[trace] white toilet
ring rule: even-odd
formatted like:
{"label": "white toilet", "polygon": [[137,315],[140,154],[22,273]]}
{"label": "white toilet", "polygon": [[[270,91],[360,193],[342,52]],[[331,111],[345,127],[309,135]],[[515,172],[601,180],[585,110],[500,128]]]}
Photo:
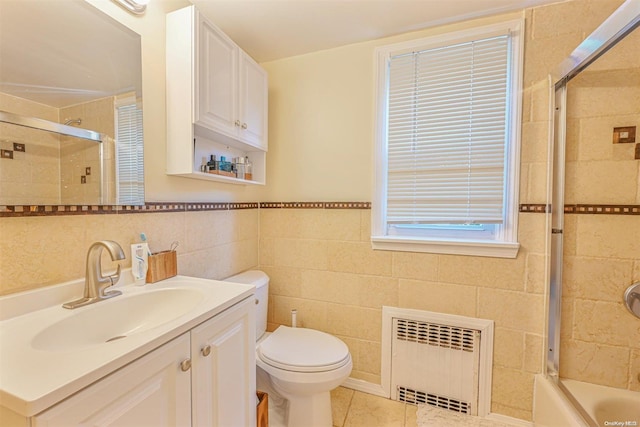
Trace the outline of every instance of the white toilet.
{"label": "white toilet", "polygon": [[330,391],[344,382],[350,375],[352,368],[352,360],[347,345],[338,338],[326,333],[311,329],[280,326],[272,333],[266,332],[269,277],[263,271],[251,270],[226,279],[226,281],[256,285],[256,366],[257,388],[269,394],[269,406],[270,426],[282,425],[288,427],[332,427],[332,419]]}

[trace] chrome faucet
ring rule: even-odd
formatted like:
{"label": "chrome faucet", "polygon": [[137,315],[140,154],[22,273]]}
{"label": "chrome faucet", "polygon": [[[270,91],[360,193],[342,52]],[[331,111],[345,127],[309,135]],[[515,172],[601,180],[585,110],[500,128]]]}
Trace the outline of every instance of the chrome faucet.
{"label": "chrome faucet", "polygon": [[107,276],[103,276],[101,268],[101,255],[104,248],[108,250],[113,261],[126,259],[124,253],[121,247],[117,242],[105,240],[96,242],[91,245],[87,253],[84,297],[64,304],[64,308],[71,309],[76,308],[90,304],[122,294],[117,290],[106,291],[107,288],[115,284],[120,279],[121,267],[119,264],[114,275]]}

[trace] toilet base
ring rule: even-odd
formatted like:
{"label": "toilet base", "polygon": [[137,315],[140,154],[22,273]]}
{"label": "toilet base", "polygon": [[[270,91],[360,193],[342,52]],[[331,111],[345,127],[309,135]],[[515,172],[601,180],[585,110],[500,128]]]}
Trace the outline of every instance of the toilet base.
{"label": "toilet base", "polygon": [[288,417],[287,422],[287,427],[298,427],[302,426],[315,427],[333,427],[330,392],[323,392],[306,396],[301,396],[289,399]]}
{"label": "toilet base", "polygon": [[258,367],[256,371],[257,389],[268,393],[269,397],[269,421],[270,427],[332,427],[333,423],[332,419],[332,415],[330,391],[328,391],[305,395],[293,396],[278,389],[269,376],[265,371]]}

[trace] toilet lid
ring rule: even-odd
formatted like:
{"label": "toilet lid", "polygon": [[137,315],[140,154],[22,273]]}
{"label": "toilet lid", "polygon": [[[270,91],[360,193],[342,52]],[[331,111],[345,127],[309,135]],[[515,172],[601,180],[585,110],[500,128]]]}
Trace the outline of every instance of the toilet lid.
{"label": "toilet lid", "polygon": [[333,370],[345,365],[350,360],[348,348],[344,342],[329,334],[317,330],[302,328],[293,328],[285,326],[281,326],[261,343],[258,349],[258,356],[267,364],[285,370],[301,372],[316,372]]}

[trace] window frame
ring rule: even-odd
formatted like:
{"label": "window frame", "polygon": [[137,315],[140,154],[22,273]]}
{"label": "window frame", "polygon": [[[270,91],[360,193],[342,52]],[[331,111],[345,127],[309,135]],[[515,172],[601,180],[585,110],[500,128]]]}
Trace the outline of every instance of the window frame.
{"label": "window frame", "polygon": [[[375,95],[375,138],[371,239],[373,249],[384,250],[515,258],[520,246],[517,240],[519,184],[520,166],[520,140],[522,113],[523,52],[524,42],[524,19],[520,18],[453,32],[382,46],[375,49],[376,82]],[[388,86],[388,63],[392,55],[453,45],[510,33],[511,39],[511,48],[509,55],[511,71],[509,109],[509,135],[506,149],[505,174],[504,224],[498,227],[493,239],[478,238],[474,233],[462,230],[454,237],[441,232],[439,236],[409,235],[397,235],[389,234],[386,220],[387,154],[387,108]]]}

